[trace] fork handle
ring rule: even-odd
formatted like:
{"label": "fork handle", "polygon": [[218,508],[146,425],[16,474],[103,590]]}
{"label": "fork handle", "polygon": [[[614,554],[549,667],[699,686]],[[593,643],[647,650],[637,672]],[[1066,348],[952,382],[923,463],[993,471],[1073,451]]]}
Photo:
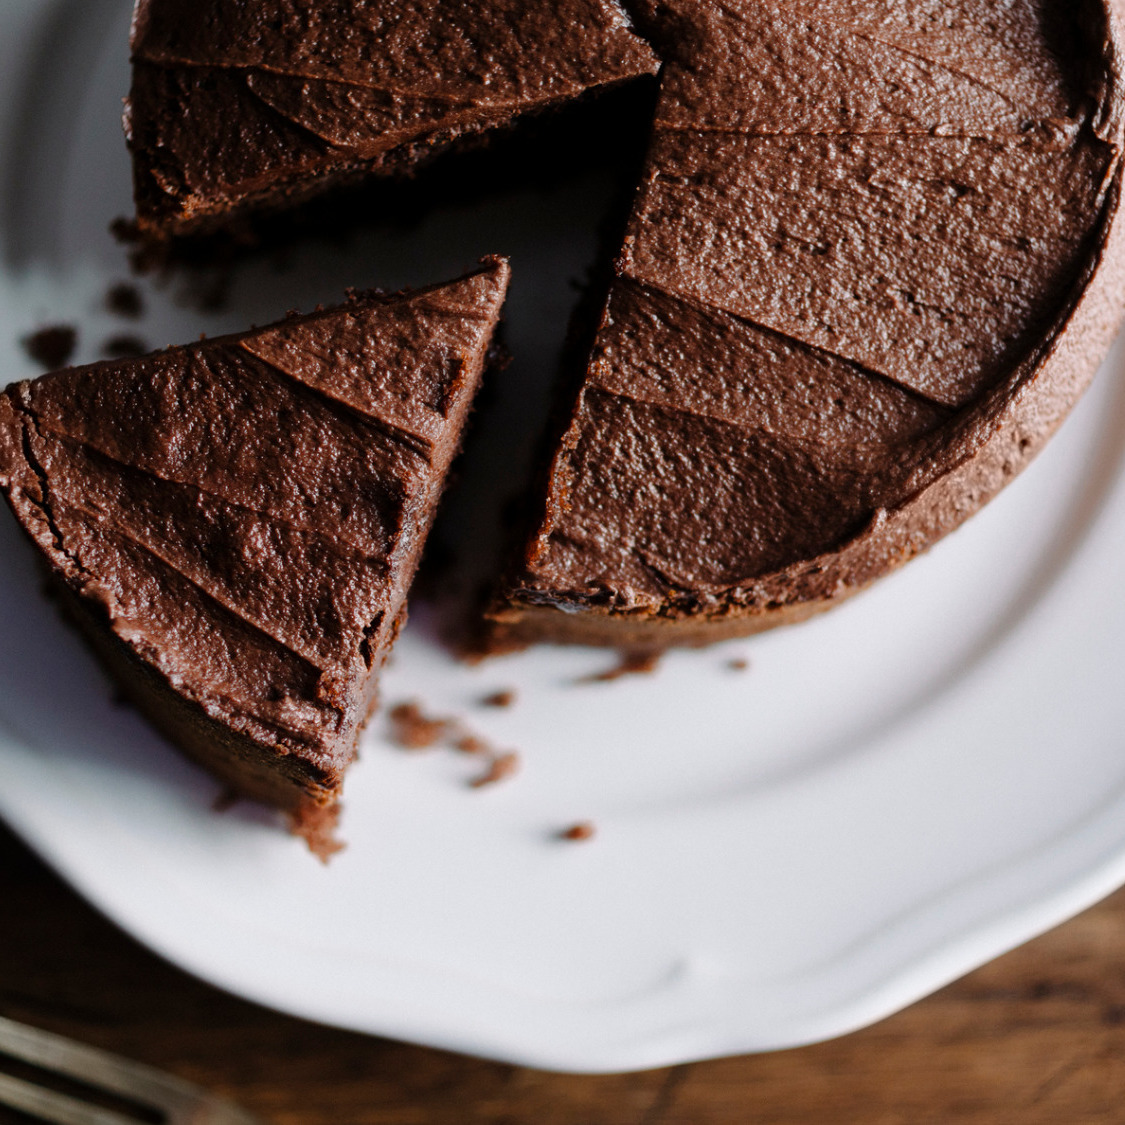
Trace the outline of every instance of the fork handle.
{"label": "fork handle", "polygon": [[5,1074],[0,1074],[0,1104],[32,1115],[52,1125],[136,1125],[136,1120],[127,1118],[109,1110],[93,1106],[60,1093]]}

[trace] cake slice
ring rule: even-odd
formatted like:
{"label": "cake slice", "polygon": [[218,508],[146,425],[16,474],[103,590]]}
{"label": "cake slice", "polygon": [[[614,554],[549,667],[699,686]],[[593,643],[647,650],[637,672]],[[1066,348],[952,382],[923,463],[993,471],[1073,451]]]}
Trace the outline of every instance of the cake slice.
{"label": "cake slice", "polygon": [[488,0],[472,4],[423,0],[329,0],[137,0],[132,31],[133,81],[126,111],[126,130],[133,157],[138,229],[150,241],[216,229],[245,214],[292,205],[343,181],[405,172],[451,142],[511,124],[521,115],[545,109],[657,69],[653,51],[633,33],[617,0]]}
{"label": "cake slice", "polygon": [[404,620],[406,594],[488,356],[510,275],[506,261],[489,258],[478,271],[444,285],[395,295],[359,294],[340,306],[257,330],[130,359],[68,369],[14,385],[0,396],[0,488],[21,526],[39,549],[63,604],[131,698],[160,730],[235,791],[285,810],[312,844],[324,844],[342,779],[375,698],[376,676]]}

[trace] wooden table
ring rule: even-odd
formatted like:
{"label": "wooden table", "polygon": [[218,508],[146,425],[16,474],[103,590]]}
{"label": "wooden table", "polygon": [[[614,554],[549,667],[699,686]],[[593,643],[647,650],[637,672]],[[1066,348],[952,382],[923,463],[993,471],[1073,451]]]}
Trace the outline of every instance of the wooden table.
{"label": "wooden table", "polygon": [[713,1061],[623,1076],[575,1077],[491,1063],[316,1026],[227,996],[167,965],[108,924],[0,826],[0,1013],[143,1060],[226,1094],[277,1125],[562,1125],[852,1125],[914,1125],[956,1123],[1051,1125],[1125,1121],[1125,892],[878,1026],[836,1041],[799,1050]]}

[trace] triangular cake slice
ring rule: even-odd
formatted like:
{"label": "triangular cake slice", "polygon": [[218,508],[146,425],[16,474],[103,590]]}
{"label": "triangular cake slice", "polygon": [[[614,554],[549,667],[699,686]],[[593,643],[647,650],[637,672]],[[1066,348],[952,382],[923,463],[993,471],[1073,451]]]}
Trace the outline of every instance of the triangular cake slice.
{"label": "triangular cake slice", "polygon": [[489,353],[508,282],[507,262],[489,258],[478,271],[450,283],[399,295],[360,294],[338,307],[249,332],[127,360],[68,369],[10,387],[0,398],[0,487],[17,519],[40,551],[65,607],[145,714],[182,749],[238,792],[286,810],[309,835],[330,822],[341,781],[374,700],[376,676],[404,619],[406,594]]}
{"label": "triangular cake slice", "polygon": [[371,0],[362,4],[305,0],[137,0],[132,30],[133,80],[126,112],[126,130],[133,155],[138,228],[143,238],[154,240],[213,229],[260,209],[286,207],[336,184],[370,175],[401,174],[452,142],[513,123],[517,118],[656,70],[655,54],[632,30],[617,0],[483,0],[479,3],[441,3],[434,0]]}

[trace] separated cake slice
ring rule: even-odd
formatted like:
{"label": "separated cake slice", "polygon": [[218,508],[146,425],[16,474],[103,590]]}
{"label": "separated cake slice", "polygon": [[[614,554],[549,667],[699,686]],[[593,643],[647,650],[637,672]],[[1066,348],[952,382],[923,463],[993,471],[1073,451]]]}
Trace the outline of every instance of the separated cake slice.
{"label": "separated cake slice", "polygon": [[287,811],[313,844],[323,844],[345,770],[375,698],[375,678],[404,619],[406,594],[487,359],[510,276],[506,261],[489,258],[478,271],[450,283],[396,295],[360,294],[340,306],[257,330],[129,360],[68,369],[10,387],[0,398],[0,487],[17,519],[41,552],[62,602],[132,699],[166,735],[236,791]]}
{"label": "separated cake slice", "polygon": [[403,173],[451,142],[511,124],[519,117],[656,70],[657,61],[615,0],[486,0],[472,4],[434,0],[329,0],[137,0],[132,33],[133,80],[126,113],[126,129],[133,156],[138,227],[149,241],[218,228],[243,215],[294,204],[336,184],[370,175]]}

